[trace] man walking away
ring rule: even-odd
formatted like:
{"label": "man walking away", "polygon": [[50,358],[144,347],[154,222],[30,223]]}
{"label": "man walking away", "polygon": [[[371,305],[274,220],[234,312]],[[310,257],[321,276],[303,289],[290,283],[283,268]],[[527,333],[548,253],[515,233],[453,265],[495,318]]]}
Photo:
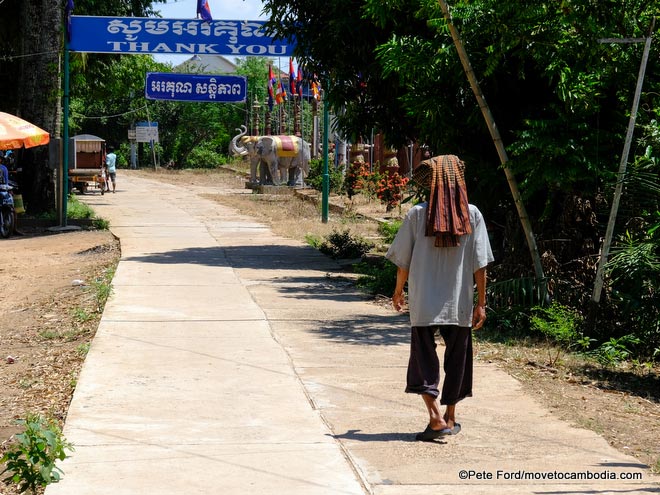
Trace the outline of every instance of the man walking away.
{"label": "man walking away", "polygon": [[[406,392],[421,395],[429,414],[429,422],[425,430],[416,436],[417,440],[430,441],[446,435],[456,435],[462,427],[456,421],[455,408],[459,401],[472,395],[472,329],[479,329],[486,320],[486,266],[494,260],[483,217],[477,207],[468,203],[464,172],[464,163],[455,155],[442,155],[423,161],[413,172],[413,179],[428,195],[427,202],[416,205],[408,212],[386,256],[397,266],[396,285],[392,300],[395,309],[400,312],[404,303],[404,285],[408,282],[409,306],[411,325],[411,345],[407,376]],[[444,367],[445,376],[441,394],[439,390],[440,371],[435,339],[436,331],[445,340]],[[474,304],[474,284],[477,288],[477,300]],[[446,405],[444,415],[439,405]]]}

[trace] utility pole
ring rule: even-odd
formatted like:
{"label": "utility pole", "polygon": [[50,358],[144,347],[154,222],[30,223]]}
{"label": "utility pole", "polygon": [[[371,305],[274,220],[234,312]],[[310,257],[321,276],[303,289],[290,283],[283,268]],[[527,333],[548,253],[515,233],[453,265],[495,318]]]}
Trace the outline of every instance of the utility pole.
{"label": "utility pole", "polygon": [[615,39],[609,38],[598,40],[602,43],[635,43],[644,42],[645,45],[641,62],[626,136],[620,162],[613,200],[605,236],[602,247],[591,302],[595,305],[599,304],[604,282],[604,269],[608,259],[620,200],[627,167],[641,93],[646,70],[655,22],[654,18],[647,38],[629,38]]}

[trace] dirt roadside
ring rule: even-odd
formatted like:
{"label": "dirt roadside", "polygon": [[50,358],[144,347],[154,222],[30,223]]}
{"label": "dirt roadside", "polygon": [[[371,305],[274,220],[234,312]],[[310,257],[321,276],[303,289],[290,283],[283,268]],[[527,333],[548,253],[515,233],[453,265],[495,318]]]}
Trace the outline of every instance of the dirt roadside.
{"label": "dirt roadside", "polygon": [[[109,231],[83,231],[54,234],[26,230],[26,235],[0,241],[3,256],[0,265],[0,285],[6,289],[0,301],[0,444],[18,430],[14,421],[29,412],[39,412],[64,420],[87,347],[96,330],[100,317],[94,282],[119,259],[120,247]],[[567,360],[564,366],[546,367],[547,349],[504,346],[479,339],[477,346],[478,359],[492,361],[506,369],[555,414],[572,423],[598,432],[615,447],[660,471],[660,405],[657,394],[637,394],[629,388],[619,386],[606,371],[583,374]],[[180,184],[217,186],[218,193],[211,196],[215,201],[226,204],[269,224],[279,234],[293,236],[301,240],[311,231],[322,236],[333,228],[363,229],[364,235],[373,234],[373,226],[366,227],[356,218],[334,220],[319,231],[318,210],[314,205],[302,208],[299,199],[278,197],[275,209],[269,202],[249,194],[231,194],[226,191],[227,185],[237,191],[236,178],[217,173],[135,171],[152,179]],[[374,216],[382,216],[385,207],[375,202],[371,207]],[[312,218],[301,230],[292,229],[291,222],[301,225],[300,217]],[[283,202],[291,202],[293,214],[283,215]],[[0,484],[0,493],[13,493],[6,487]],[[368,206],[360,205],[360,213],[367,213]],[[659,383],[657,371],[653,371],[655,383]],[[283,217],[290,218],[289,222],[282,222]]]}
{"label": "dirt roadside", "polygon": [[14,420],[25,417],[26,413],[39,413],[60,419],[64,419],[87,348],[97,328],[100,315],[95,286],[102,277],[104,271],[114,266],[119,256],[119,243],[109,231],[80,231],[52,234],[42,229],[24,228],[24,235],[1,240],[0,287],[4,288],[0,307],[0,444],[18,430]]}

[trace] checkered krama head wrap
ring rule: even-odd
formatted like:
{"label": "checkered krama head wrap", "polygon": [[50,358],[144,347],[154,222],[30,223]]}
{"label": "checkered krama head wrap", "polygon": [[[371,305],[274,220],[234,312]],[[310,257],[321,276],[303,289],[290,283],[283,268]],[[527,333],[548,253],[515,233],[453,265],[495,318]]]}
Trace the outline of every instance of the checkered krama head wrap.
{"label": "checkered krama head wrap", "polygon": [[413,171],[413,181],[429,191],[429,195],[426,224],[425,235],[435,237],[435,247],[451,247],[458,246],[460,236],[471,233],[471,229],[467,191],[464,174],[465,164],[456,155],[441,155],[422,161],[418,167]]}

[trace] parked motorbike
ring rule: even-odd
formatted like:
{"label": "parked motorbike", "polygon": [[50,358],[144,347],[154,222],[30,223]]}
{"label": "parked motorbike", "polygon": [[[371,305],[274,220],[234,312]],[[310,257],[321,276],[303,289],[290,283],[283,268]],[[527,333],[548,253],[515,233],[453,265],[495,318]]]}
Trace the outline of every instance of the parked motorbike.
{"label": "parked motorbike", "polygon": [[10,193],[13,187],[11,183],[7,184],[0,184],[0,237],[8,239],[14,231],[15,225],[15,209],[13,195]]}

